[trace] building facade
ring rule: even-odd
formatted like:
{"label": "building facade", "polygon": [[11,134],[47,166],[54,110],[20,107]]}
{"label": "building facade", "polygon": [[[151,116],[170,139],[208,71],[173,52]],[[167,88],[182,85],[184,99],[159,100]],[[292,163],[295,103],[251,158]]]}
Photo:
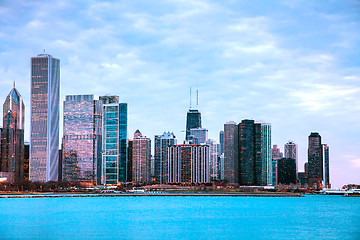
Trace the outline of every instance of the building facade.
{"label": "building facade", "polygon": [[186,129],[186,140],[188,140],[190,135],[190,129],[199,128],[201,128],[202,127],[201,122],[201,114],[198,110],[194,109],[189,109],[188,113],[187,111]]}
{"label": "building facade", "polygon": [[295,159],[291,158],[282,158],[278,160],[277,161],[277,168],[278,168],[277,172],[278,176],[277,175],[278,183],[278,184],[285,185],[295,184],[297,183],[296,168],[296,164]]}
{"label": "building facade", "polygon": [[64,114],[63,137],[63,181],[74,182],[78,182],[90,184],[100,184],[101,176],[101,160],[102,116],[102,101],[98,100],[94,95],[67,95],[64,104]]}
{"label": "building facade", "polygon": [[190,184],[197,183],[210,183],[210,173],[209,152],[209,148],[207,145],[187,144],[171,146],[168,149],[168,183],[186,183]]}
{"label": "building facade", "polygon": [[165,132],[161,135],[155,135],[154,142],[154,152],[155,182],[158,183],[163,184],[167,182],[168,176],[168,155],[167,151],[169,146],[172,146],[177,144],[177,140],[174,134],[169,132]]}
{"label": "building facade", "polygon": [[102,138],[102,175],[101,180],[102,184],[117,184],[126,182],[127,176],[127,103],[119,103],[119,96],[101,96],[100,100],[103,104],[102,131],[103,129]]}
{"label": "building facade", "polygon": [[239,183],[239,171],[238,150],[238,136],[239,138],[238,130],[238,126],[235,122],[231,121],[224,124],[224,180],[230,183],[235,183],[235,184]]}
{"label": "building facade", "polygon": [[15,182],[20,182],[24,180],[24,121],[25,109],[23,101],[21,96],[16,89],[14,84],[13,88],[8,95],[3,105],[3,128],[1,132],[0,168],[0,172],[8,172],[14,174],[13,178]]}
{"label": "building facade", "polygon": [[204,128],[191,128],[190,131],[190,136],[195,137],[197,140],[197,144],[201,144],[206,142],[208,139],[208,130]]}
{"label": "building facade", "polygon": [[331,188],[330,178],[329,163],[329,146],[326,144],[323,145],[324,157],[324,183],[326,188]]}
{"label": "building facade", "polygon": [[316,189],[321,189],[322,187],[323,175],[323,160],[322,149],[321,138],[320,134],[316,132],[312,132],[309,136],[308,141],[308,171],[309,187]]}
{"label": "building facade", "polygon": [[59,110],[60,72],[60,61],[47,54],[40,54],[36,57],[31,58],[31,123],[30,150],[29,177],[31,181],[58,181],[58,161],[59,139]]}
{"label": "building facade", "polygon": [[218,180],[220,179],[219,164],[219,153],[218,155],[219,144],[217,144],[215,140],[211,139],[209,139],[204,143],[209,146],[209,153],[210,171],[210,180]]}
{"label": "building facade", "polygon": [[285,158],[290,158],[295,159],[296,167],[296,176],[298,179],[298,145],[293,142],[294,141],[290,141],[284,145],[284,152]]}
{"label": "building facade", "polygon": [[132,165],[132,181],[136,183],[146,183],[150,181],[151,161],[151,142],[150,138],[144,137],[138,129],[134,134],[133,143],[133,147],[132,152],[133,150]]}

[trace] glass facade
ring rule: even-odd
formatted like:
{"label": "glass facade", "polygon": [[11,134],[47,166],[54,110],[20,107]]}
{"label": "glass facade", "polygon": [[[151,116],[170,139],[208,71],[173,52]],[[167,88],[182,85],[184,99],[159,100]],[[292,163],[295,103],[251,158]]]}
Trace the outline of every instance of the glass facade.
{"label": "glass facade", "polygon": [[101,141],[102,133],[101,129],[102,117],[102,102],[94,98],[94,95],[69,95],[64,102],[63,153],[63,181],[76,182],[80,182],[92,184],[100,184],[101,162]]}
{"label": "glass facade", "polygon": [[102,184],[117,184],[122,182],[126,182],[127,178],[127,103],[118,103],[118,96],[103,96],[99,99],[103,102],[103,138],[102,151],[103,149],[102,158]]}
{"label": "glass facade", "polygon": [[323,160],[322,151],[321,136],[316,132],[312,132],[309,137],[308,139],[309,143],[308,150],[308,171],[309,187],[312,187],[316,189],[322,188],[323,172]]}
{"label": "glass facade", "polygon": [[239,183],[239,172],[238,149],[238,125],[234,122],[229,122],[225,124],[224,125],[224,180],[228,181],[230,183]]}
{"label": "glass facade", "polygon": [[190,109],[187,113],[186,130],[186,140],[188,140],[190,135],[190,129],[195,128],[201,128],[201,113],[197,110]]}
{"label": "glass facade", "polygon": [[0,172],[9,172],[14,173],[14,180],[17,182],[24,180],[24,117],[25,109],[23,101],[21,96],[17,90],[16,91],[15,84],[14,87],[10,92],[7,97],[3,105],[3,128],[1,132],[0,167]]}
{"label": "glass facade", "polygon": [[31,126],[30,149],[29,177],[31,181],[58,181],[58,160],[59,138],[59,101],[60,79],[60,61],[47,54],[40,54],[36,57],[31,58]]}

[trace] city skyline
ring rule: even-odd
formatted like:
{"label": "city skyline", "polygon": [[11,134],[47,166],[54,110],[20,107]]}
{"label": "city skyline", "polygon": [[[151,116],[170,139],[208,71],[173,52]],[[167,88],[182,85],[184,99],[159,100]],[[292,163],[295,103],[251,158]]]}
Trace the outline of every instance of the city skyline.
{"label": "city skyline", "polygon": [[[227,1],[216,3],[211,1],[173,2],[149,2],[141,4],[131,3],[93,2],[88,5],[78,4],[67,1],[57,1],[53,4],[36,2],[22,3],[14,1],[0,3],[1,22],[4,27],[0,30],[0,87],[0,102],[4,101],[12,82],[16,81],[18,90],[22,93],[26,109],[30,109],[29,57],[35,56],[45,48],[48,53],[61,60],[61,90],[60,105],[67,94],[94,94],[102,96],[108,93],[118,95],[121,102],[129,103],[128,132],[132,133],[138,128],[149,137],[168,131],[174,132],[180,142],[184,139],[185,115],[189,105],[188,92],[190,85],[199,90],[199,110],[202,116],[202,127],[208,129],[210,138],[219,142],[218,135],[225,122],[251,118],[272,123],[272,143],[282,148],[289,139],[298,144],[299,171],[303,171],[303,165],[307,160],[307,136],[314,131],[319,132],[324,140],[330,147],[330,174],[333,187],[340,187],[344,184],[359,182],[360,163],[358,146],[360,141],[356,133],[360,131],[357,122],[359,115],[359,43],[359,4],[354,1],[319,3],[275,1],[272,7],[263,2],[250,3]],[[29,142],[30,114],[27,110],[25,118],[25,140]]]}

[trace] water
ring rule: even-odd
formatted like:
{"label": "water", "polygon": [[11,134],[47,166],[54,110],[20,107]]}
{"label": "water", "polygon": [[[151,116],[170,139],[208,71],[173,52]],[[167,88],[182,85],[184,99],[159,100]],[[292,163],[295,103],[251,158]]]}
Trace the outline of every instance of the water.
{"label": "water", "polygon": [[243,197],[102,197],[50,198],[0,199],[0,239],[118,239],[266,239],[360,239],[360,198],[347,198],[339,196],[308,196],[301,198]]}

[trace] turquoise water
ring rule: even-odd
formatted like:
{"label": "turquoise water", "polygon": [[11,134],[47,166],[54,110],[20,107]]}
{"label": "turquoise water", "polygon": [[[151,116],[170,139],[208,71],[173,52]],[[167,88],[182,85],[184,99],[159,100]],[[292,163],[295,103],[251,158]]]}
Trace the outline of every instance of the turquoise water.
{"label": "turquoise water", "polygon": [[17,239],[21,238],[34,239],[360,239],[360,198],[347,198],[339,196],[307,196],[302,198],[242,197],[100,197],[50,198],[0,199],[0,239]]}

